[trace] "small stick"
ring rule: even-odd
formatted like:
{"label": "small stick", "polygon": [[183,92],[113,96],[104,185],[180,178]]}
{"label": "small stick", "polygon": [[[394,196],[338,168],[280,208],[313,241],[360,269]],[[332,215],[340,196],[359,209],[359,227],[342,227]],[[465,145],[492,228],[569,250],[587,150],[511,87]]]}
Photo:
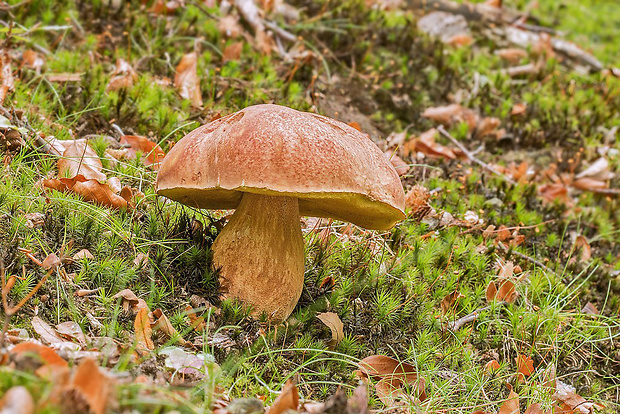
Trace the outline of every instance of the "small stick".
{"label": "small stick", "polygon": [[[491,305],[481,308],[480,308],[465,316],[460,318],[457,320],[452,322],[448,325],[448,329],[455,331],[459,329],[464,325],[470,322],[474,321],[478,318],[479,314],[487,310],[491,309],[494,305]],[[504,305],[508,302],[501,301],[496,304],[500,305]]]}
{"label": "small stick", "polygon": [[438,131],[447,138],[461,150],[467,157],[471,161],[476,163],[481,166],[485,169],[495,174],[500,176],[513,185],[517,183],[511,178],[500,172],[494,168],[475,157],[474,155],[457,140],[441,125],[438,127]]}

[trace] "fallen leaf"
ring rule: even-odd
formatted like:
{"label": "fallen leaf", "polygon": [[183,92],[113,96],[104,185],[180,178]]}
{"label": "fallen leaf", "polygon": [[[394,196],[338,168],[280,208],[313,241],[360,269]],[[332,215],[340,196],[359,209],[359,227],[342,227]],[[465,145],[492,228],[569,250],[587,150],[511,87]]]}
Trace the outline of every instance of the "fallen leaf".
{"label": "fallen leaf", "polygon": [[157,15],[168,15],[173,14],[177,10],[182,7],[184,7],[184,2],[181,0],[156,0],[152,6],[149,11]]}
{"label": "fallen leaf", "polygon": [[580,255],[580,260],[583,262],[587,262],[591,257],[591,247],[586,239],[582,234],[576,237],[574,244],[574,248],[577,250],[580,250],[581,254]]}
{"label": "fallen leaf", "polygon": [[109,82],[106,88],[107,91],[114,91],[125,88],[131,88],[138,79],[138,75],[129,63],[123,59],[119,58],[118,57],[114,71],[112,73],[112,77]]}
{"label": "fallen leaf", "polygon": [[430,198],[430,191],[423,186],[416,184],[406,193],[405,204],[408,209],[409,207],[409,216],[416,221],[420,221],[421,220],[432,211],[432,207],[428,202]]}
{"label": "fallen leaf", "polygon": [[86,346],[86,337],[83,332],[80,326],[77,322],[72,321],[68,321],[56,325],[56,331],[60,336],[71,340],[75,340],[79,342],[81,346]]}
{"label": "fallen leaf", "polygon": [[186,314],[187,314],[190,321],[191,327],[197,332],[203,332],[206,327],[206,322],[205,322],[203,317],[198,317],[196,316],[196,312],[191,305],[187,305],[185,309]]}
{"label": "fallen leaf", "polygon": [[66,341],[57,335],[56,331],[49,325],[45,322],[38,316],[34,316],[31,321],[31,324],[36,333],[39,335],[43,342],[48,344],[61,343]]}
{"label": "fallen leaf", "polygon": [[361,126],[360,126],[358,122],[354,121],[351,121],[346,124],[360,132],[362,132]]}
{"label": "fallen leaf", "polygon": [[457,303],[460,298],[465,296],[458,291],[459,290],[455,290],[455,291],[449,294],[444,297],[440,304],[443,314],[446,315],[449,311],[454,310]]}
{"label": "fallen leaf", "polygon": [[493,134],[499,126],[501,122],[498,118],[492,117],[484,117],[477,125],[475,131],[476,136],[482,138],[489,135]]}
{"label": "fallen leaf", "polygon": [[12,355],[21,357],[26,356],[34,356],[44,365],[62,367],[68,367],[68,363],[56,353],[56,351],[49,347],[32,342],[23,342],[14,346],[10,351]]}
{"label": "fallen leaf", "polygon": [[80,412],[96,414],[104,414],[113,390],[113,382],[112,378],[102,372],[93,359],[84,359],[77,367],[70,381],[63,389],[61,402],[67,412]]}
{"label": "fallen leaf", "polygon": [[52,253],[47,256],[46,257],[41,264],[41,266],[44,270],[57,269],[62,263],[61,259],[56,255],[56,254]]}
{"label": "fallen leaf", "polygon": [[588,177],[584,177],[573,181],[572,184],[573,187],[584,191],[590,191],[603,189],[607,188],[607,182],[597,179]]}
{"label": "fallen leaf", "polygon": [[152,339],[152,331],[150,321],[148,314],[149,313],[147,308],[143,306],[138,312],[135,319],[134,326],[135,331],[136,351],[140,354],[145,354],[154,349],[154,345]]}
{"label": "fallen leaf", "polygon": [[497,370],[501,367],[498,361],[494,359],[486,363],[485,367],[488,372],[492,372]]}
{"label": "fallen leaf", "polygon": [[467,123],[469,130],[473,130],[476,126],[478,122],[478,117],[475,112],[458,104],[451,104],[451,105],[427,108],[422,114],[422,116],[445,126],[449,127],[458,123],[463,122]]}
{"label": "fallen leaf", "polygon": [[299,403],[299,398],[297,386],[289,379],[284,386],[281,393],[269,408],[266,414],[280,414],[284,413],[288,410],[297,410]]}
{"label": "fallen leaf", "polygon": [[52,189],[61,192],[73,192],[79,195],[86,201],[118,209],[124,209],[133,205],[130,203],[133,193],[130,192],[126,197],[119,195],[115,194],[108,184],[103,184],[96,180],[88,180],[81,175],[71,178],[50,179],[42,180],[41,184],[46,188]]}
{"label": "fallen leaf", "polygon": [[240,41],[227,45],[224,49],[222,53],[222,62],[235,61],[240,60],[241,54],[243,47],[243,42]]}
{"label": "fallen leaf", "polygon": [[129,289],[124,289],[113,296],[114,299],[122,298],[122,306],[125,312],[129,312],[130,309],[133,313],[137,313],[144,308],[147,309],[147,314],[149,311],[148,306],[144,300],[138,297]]}
{"label": "fallen leaf", "polygon": [[203,106],[200,87],[200,80],[197,73],[197,64],[198,56],[196,52],[192,52],[183,56],[180,62],[176,68],[175,78],[174,83],[181,97],[189,100],[194,107],[199,108]]}
{"label": "fallen leaf", "polygon": [[149,258],[149,254],[147,252],[146,254],[141,252],[139,252],[134,259],[132,263],[136,266],[136,267],[141,268],[147,265],[148,263]]}
{"label": "fallen leaf", "polygon": [[521,115],[525,113],[527,108],[527,104],[525,103],[518,103],[514,105],[513,106],[511,110],[511,115],[516,116]]}
{"label": "fallen leaf", "polygon": [[519,354],[515,359],[517,367],[518,377],[523,380],[525,377],[529,377],[534,371],[534,364],[532,359],[528,356]]}
{"label": "fallen leaf", "polygon": [[586,314],[590,314],[597,315],[600,313],[599,311],[593,303],[589,302],[582,308],[581,312]]}
{"label": "fallen leaf", "polygon": [[235,38],[240,36],[244,32],[240,24],[239,25],[238,17],[229,13],[218,21],[217,27],[220,33],[227,37],[231,38]]}
{"label": "fallen leaf", "polygon": [[489,302],[494,300],[503,301],[509,303],[513,303],[516,299],[518,295],[515,289],[515,286],[513,282],[508,280],[502,280],[498,281],[491,281],[488,286],[486,292],[486,297]]}
{"label": "fallen leaf", "polygon": [[595,411],[593,410],[605,408],[600,404],[590,402],[576,393],[576,389],[572,386],[557,379],[556,380],[556,390],[552,397],[555,400],[567,406],[571,411],[566,411],[571,413],[575,412],[585,414],[589,414]]}
{"label": "fallen leaf", "polygon": [[332,338],[329,344],[332,349],[345,337],[343,330],[344,326],[337,313],[330,312],[317,314],[317,318],[331,330]]}
{"label": "fallen leaf", "polygon": [[86,180],[96,180],[103,184],[106,180],[106,176],[102,171],[103,167],[100,159],[92,148],[90,147],[85,139],[74,140],[66,146],[62,158],[58,160],[58,165],[59,175],[64,178],[73,178],[79,175],[83,176]]}
{"label": "fallen leaf", "polygon": [[35,404],[33,399],[28,390],[22,386],[13,386],[6,392],[0,401],[0,414],[35,414]]}
{"label": "fallen leaf", "polygon": [[410,170],[410,166],[391,150],[389,150],[384,153],[385,158],[388,159],[396,171],[399,177],[407,174]]}
{"label": "fallen leaf", "polygon": [[524,414],[544,414],[544,413],[539,403],[533,403],[527,408]]}
{"label": "fallen leaf", "polygon": [[201,377],[204,376],[206,365],[217,366],[212,355],[203,353],[194,354],[178,347],[167,347],[158,351],[158,354],[166,356],[165,362],[165,366],[181,374],[186,374],[197,375]]}
{"label": "fallen leaf", "polygon": [[445,41],[446,44],[457,47],[466,46],[468,46],[472,44],[474,40],[472,36],[468,34],[456,34]]}
{"label": "fallen leaf", "polygon": [[87,259],[91,260],[95,259],[91,252],[87,249],[83,249],[74,254],[72,258],[72,259],[76,261],[83,259]]}
{"label": "fallen leaf", "polygon": [[548,203],[552,203],[556,201],[556,200],[565,204],[570,204],[570,200],[568,194],[568,188],[565,184],[561,183],[548,183],[540,186],[538,191],[544,202]]}
{"label": "fallen leaf", "polygon": [[527,52],[524,50],[516,48],[508,48],[504,49],[500,49],[493,52],[502,59],[507,61],[513,64],[519,63],[520,61],[528,56]]}
{"label": "fallen leaf", "polygon": [[587,177],[594,179],[601,180],[608,180],[614,177],[614,173],[610,169],[610,165],[608,160],[605,156],[598,159],[587,168],[575,176],[576,179],[579,179]]}
{"label": "fallen leaf", "polygon": [[520,414],[519,402],[519,398],[518,394],[514,392],[511,386],[509,384],[510,392],[508,397],[505,401],[500,408],[498,414]]}
{"label": "fallen leaf", "polygon": [[34,69],[38,75],[41,71],[45,63],[43,59],[40,54],[32,50],[25,50],[22,56],[23,65],[30,69]]}
{"label": "fallen leaf", "polygon": [[127,150],[127,158],[136,159],[139,152],[143,155],[144,164],[148,166],[152,165],[156,171],[166,155],[158,144],[143,136],[123,135],[120,139],[121,144],[131,146]]}
{"label": "fallen leaf", "polygon": [[435,138],[438,133],[436,129],[432,128],[431,129],[423,133],[417,138],[412,139],[405,144],[405,151],[408,155],[414,152],[420,152],[429,157],[436,158],[455,159],[456,155],[453,149],[444,146],[436,142]]}
{"label": "fallen leaf", "polygon": [[184,346],[188,344],[181,336],[172,325],[167,317],[159,307],[152,312],[153,317],[157,319],[155,321],[151,326],[152,332],[154,333],[160,331],[169,339],[174,339],[178,340],[179,344]]}

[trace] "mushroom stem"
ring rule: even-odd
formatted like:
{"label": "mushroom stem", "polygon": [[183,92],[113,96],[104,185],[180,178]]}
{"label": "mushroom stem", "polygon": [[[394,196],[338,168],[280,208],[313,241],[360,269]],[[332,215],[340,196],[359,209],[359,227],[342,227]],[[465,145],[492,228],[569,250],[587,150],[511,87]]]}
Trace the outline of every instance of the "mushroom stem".
{"label": "mushroom stem", "polygon": [[282,321],[290,315],[302,292],[304,277],[304,249],[300,221],[298,199],[293,197],[259,195],[252,193],[244,193],[241,201],[234,214],[218,236],[212,246],[214,267],[220,269],[220,284],[224,296],[236,298],[251,306],[257,315],[265,311],[272,321]]}

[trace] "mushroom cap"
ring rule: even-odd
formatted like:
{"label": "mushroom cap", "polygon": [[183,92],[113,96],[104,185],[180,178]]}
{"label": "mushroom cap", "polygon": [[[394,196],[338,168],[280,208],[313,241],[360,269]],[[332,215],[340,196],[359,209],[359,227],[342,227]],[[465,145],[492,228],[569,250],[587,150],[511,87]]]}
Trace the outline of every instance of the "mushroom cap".
{"label": "mushroom cap", "polygon": [[276,196],[290,196],[299,198],[300,214],[306,216],[328,217],[350,222],[365,228],[382,230],[391,228],[395,223],[404,219],[405,198],[400,180],[394,168],[379,149],[366,135],[343,123],[323,116],[295,110],[279,105],[264,104],[249,107],[195,129],[179,141],[164,158],[157,176],[157,193],[187,205],[209,209],[236,209],[244,192]]}

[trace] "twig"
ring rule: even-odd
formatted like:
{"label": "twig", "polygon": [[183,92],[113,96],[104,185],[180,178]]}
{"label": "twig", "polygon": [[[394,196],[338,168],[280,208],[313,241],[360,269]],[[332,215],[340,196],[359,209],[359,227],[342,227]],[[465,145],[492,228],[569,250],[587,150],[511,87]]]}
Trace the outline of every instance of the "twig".
{"label": "twig", "polygon": [[[516,256],[526,260],[542,268],[546,271],[551,273],[555,275],[557,275],[555,271],[542,263],[538,260],[534,258],[514,250],[512,250],[510,254],[514,254]],[[506,252],[508,252],[509,248],[505,246],[502,242],[498,242],[498,246]]]}
{"label": "twig", "polygon": [[448,133],[442,125],[438,126],[438,130],[441,134],[447,138],[461,150],[467,157],[471,161],[476,163],[485,169],[495,174],[500,176],[507,181],[512,184],[516,184],[516,182],[511,178],[500,172],[494,168],[477,158],[466,148],[457,140],[449,133]]}
{"label": "twig", "polygon": [[[452,322],[448,324],[448,329],[455,331],[459,329],[466,324],[474,321],[478,318],[479,314],[487,310],[491,309],[494,305],[490,305],[485,307],[480,308],[465,316],[460,318],[457,320]],[[496,304],[499,305],[504,305],[508,303],[504,301],[501,301]]]}

